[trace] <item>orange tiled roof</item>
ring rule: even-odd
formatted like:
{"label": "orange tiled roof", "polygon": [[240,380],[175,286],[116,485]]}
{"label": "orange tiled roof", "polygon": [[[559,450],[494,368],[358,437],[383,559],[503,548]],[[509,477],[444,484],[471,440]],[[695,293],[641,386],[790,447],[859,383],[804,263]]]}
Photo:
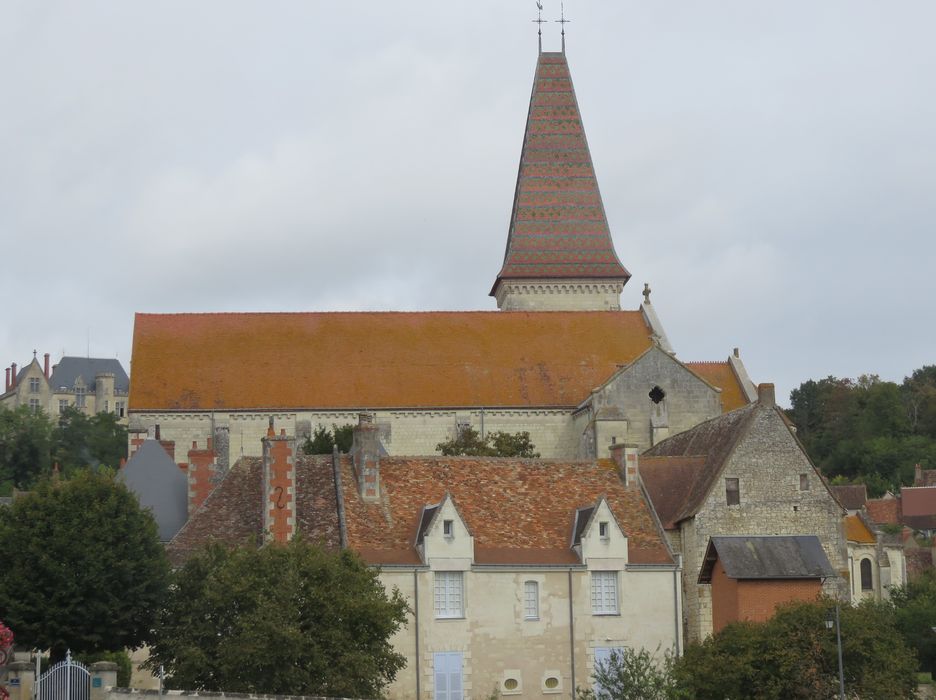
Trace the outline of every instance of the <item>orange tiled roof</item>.
{"label": "orange tiled roof", "polygon": [[741,407],[749,403],[737,376],[728,361],[718,362],[697,362],[685,362],[689,368],[711,384],[722,389],[721,396],[723,412],[728,412]]}
{"label": "orange tiled roof", "polygon": [[622,365],[650,347],[650,332],[640,311],[590,312],[496,312],[244,313],[220,314],[136,314],[133,342],[130,410],[361,408],[492,406],[575,406]]}
{"label": "orange tiled roof", "polygon": [[853,515],[845,517],[846,533],[846,537],[848,541],[866,544],[874,544],[876,541],[875,535],[871,532],[858,515]]}
{"label": "orange tiled roof", "polygon": [[896,498],[880,498],[878,499],[868,499],[865,506],[869,516],[874,523],[879,524],[899,524],[901,521],[901,507],[900,499]]}
{"label": "orange tiled roof", "polygon": [[628,539],[630,562],[672,564],[671,558],[639,489],[627,489],[622,483],[612,460],[580,461],[453,457],[390,457],[380,459],[381,504],[365,504],[359,497],[349,457],[342,457],[342,479],[348,544],[372,564],[411,564],[419,562],[414,543],[423,506],[437,504],[449,493],[474,538],[476,563],[573,564],[580,562],[570,547],[575,509],[594,504],[603,494]]}

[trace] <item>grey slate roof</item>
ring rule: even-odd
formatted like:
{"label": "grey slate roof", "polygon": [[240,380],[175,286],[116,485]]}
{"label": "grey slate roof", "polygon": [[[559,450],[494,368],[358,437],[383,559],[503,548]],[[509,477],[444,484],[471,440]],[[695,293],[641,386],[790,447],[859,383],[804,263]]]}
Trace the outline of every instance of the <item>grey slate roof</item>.
{"label": "grey slate roof", "polygon": [[832,577],[835,573],[816,535],[801,535],[797,536],[736,536],[712,537],[709,542],[699,577],[699,583],[711,583],[712,570],[716,559],[720,561],[728,577],[736,579],[795,579]]}
{"label": "grey slate roof", "polygon": [[65,356],[53,369],[50,380],[50,384],[53,391],[63,387],[72,389],[78,377],[82,377],[85,384],[89,389],[93,389],[96,375],[100,373],[113,373],[115,377],[115,391],[127,393],[129,389],[129,378],[126,372],[118,360],[114,358],[91,358],[71,357]]}
{"label": "grey slate roof", "polygon": [[142,507],[150,509],[158,525],[160,541],[169,542],[187,521],[188,485],[187,476],[169,456],[157,440],[145,440],[119,473],[118,478],[124,482],[128,488],[136,494]]}

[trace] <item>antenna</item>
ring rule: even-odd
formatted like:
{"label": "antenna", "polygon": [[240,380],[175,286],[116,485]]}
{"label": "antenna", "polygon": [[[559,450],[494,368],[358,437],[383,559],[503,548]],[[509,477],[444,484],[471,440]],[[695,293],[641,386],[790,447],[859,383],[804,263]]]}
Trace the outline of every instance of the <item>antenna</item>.
{"label": "antenna", "polygon": [[561,24],[562,49],[562,53],[565,54],[565,29],[564,25],[572,20],[566,20],[564,16],[564,4],[562,1],[560,4],[561,12],[561,16],[560,20],[554,21]]}
{"label": "antenna", "polygon": [[538,18],[530,21],[538,24],[538,47],[539,53],[542,53],[542,24],[547,21],[542,19],[543,4],[538,0],[536,0],[536,4],[538,9]]}

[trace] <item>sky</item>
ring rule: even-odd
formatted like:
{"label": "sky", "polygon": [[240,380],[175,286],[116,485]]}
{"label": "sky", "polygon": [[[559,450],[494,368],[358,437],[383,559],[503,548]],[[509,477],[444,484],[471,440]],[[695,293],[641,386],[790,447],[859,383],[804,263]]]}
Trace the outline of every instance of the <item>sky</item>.
{"label": "sky", "polygon": [[[404,3],[216,0],[2,1],[0,7],[0,365],[23,364],[39,353],[118,357],[129,371],[134,312],[496,309],[489,292],[502,261],[537,50],[534,0],[478,0],[472,3],[413,0]],[[623,308],[637,309],[644,284],[681,360],[724,360],[736,346],[754,382],[775,382],[780,403],[805,379],[873,373],[893,382],[936,359],[936,234],[936,4],[931,0],[695,1],[568,0],[567,55],[616,251],[633,276],[622,296]],[[544,50],[559,50],[559,23],[544,24]],[[544,19],[559,19],[559,3],[545,0]]]}

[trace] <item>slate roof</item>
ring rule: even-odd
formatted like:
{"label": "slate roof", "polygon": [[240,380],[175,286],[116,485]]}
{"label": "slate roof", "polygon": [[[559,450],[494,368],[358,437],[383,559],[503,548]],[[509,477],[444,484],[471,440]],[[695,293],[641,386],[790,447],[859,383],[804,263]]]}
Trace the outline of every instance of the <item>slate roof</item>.
{"label": "slate roof", "polygon": [[652,334],[640,311],[512,312],[467,312],[265,313],[136,315],[133,343],[133,390],[130,397],[130,410],[325,408],[335,409],[486,406],[493,407],[576,406],[619,367],[649,348]]}
{"label": "slate roof", "polygon": [[865,506],[866,510],[871,520],[877,524],[901,524],[901,516],[900,499],[896,498],[879,498],[877,499],[867,499]]}
{"label": "slate roof", "polygon": [[170,540],[186,522],[188,502],[188,482],[185,474],[156,440],[145,440],[118,473],[118,479],[124,482],[129,489],[136,494],[142,507],[150,509],[157,523],[160,540],[165,542]]}
{"label": "slate roof", "polygon": [[[447,492],[474,537],[476,564],[574,565],[581,562],[571,547],[576,509],[592,505],[603,495],[627,538],[631,563],[672,565],[673,560],[640,490],[624,487],[611,460],[578,461],[456,457],[389,457],[379,460],[381,501],[367,504],[359,497],[350,458],[342,455],[340,465],[347,544],[372,565],[419,565],[421,561],[415,546],[426,508],[441,503]],[[169,545],[170,558],[177,564],[207,541],[215,540],[230,544],[255,544],[261,542],[262,459],[242,457]],[[302,457],[297,458],[298,487],[297,511],[299,531],[332,547],[340,546],[335,483],[331,457]]]}
{"label": "slate roof", "polygon": [[113,373],[115,377],[115,390],[124,393],[129,392],[129,377],[119,361],[113,358],[85,358],[64,356],[52,370],[50,380],[50,385],[53,391],[63,387],[67,389],[73,389],[78,376],[82,377],[84,384],[92,391],[95,387],[95,378],[98,373]]}
{"label": "slate roof", "polygon": [[754,580],[795,579],[833,577],[835,573],[816,535],[802,535],[797,536],[736,536],[712,537],[709,542],[699,577],[699,583],[711,583],[712,570],[716,560],[720,560],[728,578]]}
{"label": "slate roof", "polygon": [[855,485],[831,485],[830,489],[842,505],[848,510],[856,511],[864,507],[867,501],[867,492],[865,484],[859,484]]}
{"label": "slate roof", "polygon": [[541,52],[538,58],[527,120],[504,261],[491,295],[503,279],[542,278],[591,278],[614,279],[626,283],[631,275],[620,262],[614,249],[566,58],[563,53]]}

